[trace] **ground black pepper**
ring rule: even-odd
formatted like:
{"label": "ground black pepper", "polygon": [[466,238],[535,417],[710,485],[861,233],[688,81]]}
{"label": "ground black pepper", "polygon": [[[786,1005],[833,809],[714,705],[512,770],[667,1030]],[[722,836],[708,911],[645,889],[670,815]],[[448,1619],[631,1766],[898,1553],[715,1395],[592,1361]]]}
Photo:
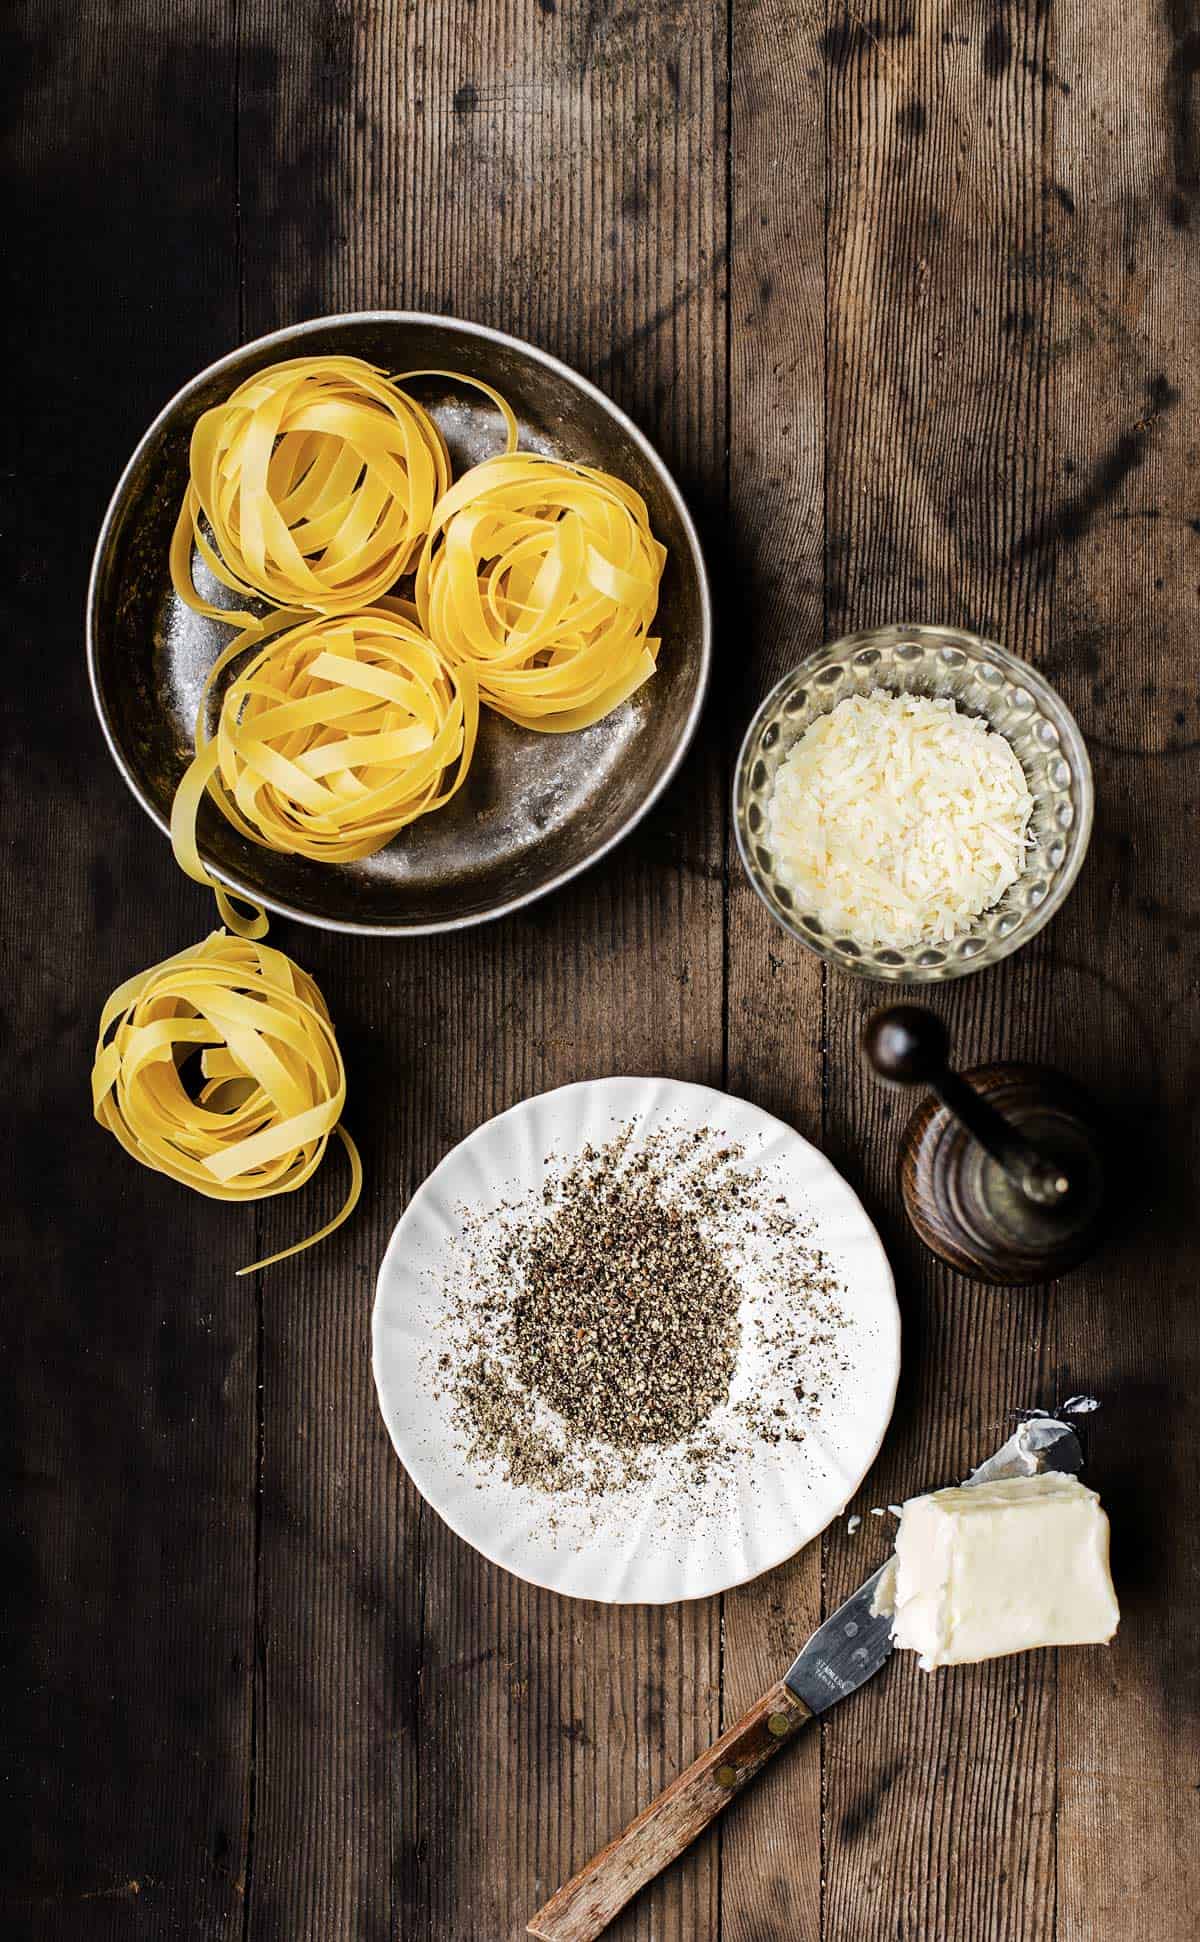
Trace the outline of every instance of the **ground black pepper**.
{"label": "ground black pepper", "polygon": [[717,1248],[705,1237],[694,1212],[663,1199],[660,1185],[648,1177],[599,1167],[591,1179],[577,1180],[518,1250],[521,1274],[510,1304],[508,1332],[513,1372],[521,1386],[540,1395],[574,1433],[624,1450],[677,1442],[695,1429],[726,1396],[737,1355],[739,1293]]}
{"label": "ground black pepper", "polygon": [[[485,1216],[463,1210],[466,1243],[449,1303],[451,1341],[437,1364],[464,1450],[472,1466],[497,1466],[509,1481],[555,1500],[596,1498],[646,1483],[655,1462],[671,1452],[683,1485],[701,1493],[708,1473],[754,1445],[803,1440],[838,1372],[841,1313],[836,1279],[784,1199],[738,1148],[700,1132],[644,1134],[632,1123],[566,1164],[548,1155],[542,1191]],[[741,1313],[748,1235],[777,1280],[766,1307],[745,1320]],[[747,1326],[754,1357],[771,1375],[749,1395],[732,1395]]]}

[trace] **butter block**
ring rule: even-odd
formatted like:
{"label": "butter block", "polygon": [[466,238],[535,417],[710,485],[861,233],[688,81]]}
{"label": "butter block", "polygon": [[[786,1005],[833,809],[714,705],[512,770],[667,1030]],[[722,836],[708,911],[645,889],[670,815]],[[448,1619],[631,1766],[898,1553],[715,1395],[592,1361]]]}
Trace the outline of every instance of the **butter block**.
{"label": "butter block", "polygon": [[896,1538],[893,1636],[896,1647],[919,1652],[921,1669],[979,1661],[1039,1647],[1110,1642],[1120,1617],[1109,1568],[1109,1524],[1097,1494],[1071,1475],[1047,1472],[985,1484],[944,1489],[905,1502]]}

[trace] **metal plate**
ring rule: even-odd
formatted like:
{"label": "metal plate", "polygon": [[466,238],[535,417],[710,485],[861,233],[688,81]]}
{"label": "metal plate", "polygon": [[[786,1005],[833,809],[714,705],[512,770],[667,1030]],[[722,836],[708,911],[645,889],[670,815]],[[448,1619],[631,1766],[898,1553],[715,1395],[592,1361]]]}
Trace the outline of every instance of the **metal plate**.
{"label": "metal plate", "polygon": [[[326,352],[359,356],[394,372],[432,368],[476,374],[506,395],[519,420],[522,447],[598,465],[631,483],[647,501],[653,531],[669,550],[656,625],[663,642],[656,677],[608,719],[576,734],[548,735],[518,728],[486,710],[468,782],[447,808],[416,823],[376,856],[332,868],[247,843],[205,802],[199,828],[201,855],[222,881],[275,911],[324,928],[397,934],[448,930],[494,918],[551,891],[603,855],[644,815],[675,773],[695,728],[708,680],[712,619],[705,570],[693,525],[670,475],[643,435],[597,388],[534,347],[477,325],[434,316],[383,312],[323,318],[260,338],[213,365],[181,390],[145,433],[117,487],[98,540],[89,589],[87,627],[89,669],[97,711],[116,762],[139,802],[166,835],[172,796],[190,757],[193,720],[205,674],[232,632],[182,606],[170,584],[167,547],[186,480],[190,434],[197,417],[253,372],[286,357]],[[457,471],[501,448],[500,417],[481,394],[432,378],[412,387],[443,429]]]}

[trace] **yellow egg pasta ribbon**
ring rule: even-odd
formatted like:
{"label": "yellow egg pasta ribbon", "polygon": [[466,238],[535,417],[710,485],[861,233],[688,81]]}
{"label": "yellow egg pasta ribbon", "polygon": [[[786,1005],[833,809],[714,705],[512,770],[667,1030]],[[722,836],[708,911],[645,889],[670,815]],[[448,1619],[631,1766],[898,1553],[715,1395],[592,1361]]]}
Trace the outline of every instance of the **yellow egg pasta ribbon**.
{"label": "yellow egg pasta ribbon", "polygon": [[[174,590],[188,606],[207,616],[241,626],[253,624],[253,613],[211,605],[194,588],[192,546],[217,580],[239,596],[260,596],[274,605],[325,613],[352,612],[382,596],[411,568],[424,541],[436,502],[450,485],[451,467],[445,440],[430,414],[380,369],[355,357],[317,356],[281,361],[244,380],[225,402],[204,412],[192,430],[189,477],[169,552]],[[484,391],[502,412],[509,450],[516,448],[517,424],[505,400],[489,386],[459,373],[407,373],[447,377]]]}
{"label": "yellow egg pasta ribbon", "polygon": [[[205,793],[240,834],[265,848],[333,864],[372,855],[412,821],[445,805],[463,784],[473,755],[479,719],[478,685],[470,668],[452,668],[417,628],[405,603],[389,600],[349,616],[315,616],[283,611],[231,641],[209,673],[197,718],[195,758],[179,785],[172,808],[171,833],[176,860],[192,879],[212,886],[226,924],[242,936],[262,935],[257,923],[242,918],[199,857],[196,820]],[[256,647],[258,651],[224,691],[216,732],[210,738],[205,723],[207,697],[232,661]]]}
{"label": "yellow egg pasta ribbon", "polygon": [[[250,1274],[312,1246],[334,1231],[351,1213],[361,1193],[362,1169],[357,1147],[340,1122],[345,1096],[345,1071],[327,1007],[314,981],[281,952],[265,945],[217,933],[132,978],[113,991],[102,1012],[92,1072],[93,1114],[137,1161],[211,1198],[244,1202],[297,1190],[319,1166],[332,1133],[339,1137],[350,1161],[351,1183],[344,1205],[317,1233],[237,1272]],[[198,1077],[194,1092],[185,1087],[182,1068],[198,1054]]]}
{"label": "yellow egg pasta ribbon", "polygon": [[600,720],[653,675],[660,643],[650,635],[667,550],[652,535],[645,501],[629,485],[595,468],[522,452],[483,461],[455,483],[439,501],[417,570],[415,594],[421,625],[449,660],[476,672],[482,702],[518,724],[542,731],[567,732]]}

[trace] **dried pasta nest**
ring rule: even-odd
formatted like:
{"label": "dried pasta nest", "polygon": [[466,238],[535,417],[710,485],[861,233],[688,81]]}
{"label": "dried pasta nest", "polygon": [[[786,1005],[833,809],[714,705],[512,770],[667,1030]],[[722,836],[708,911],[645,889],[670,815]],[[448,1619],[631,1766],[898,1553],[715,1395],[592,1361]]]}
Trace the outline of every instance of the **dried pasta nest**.
{"label": "dried pasta nest", "polygon": [[522,453],[488,459],[463,476],[439,501],[417,570],[416,599],[421,624],[447,659],[477,676],[481,700],[511,721],[533,729],[560,733],[584,727],[607,715],[654,674],[660,641],[651,634],[666,551],[651,533],[645,501],[626,483],[588,466]]}
{"label": "dried pasta nest", "polygon": [[272,947],[218,933],[133,977],[113,992],[102,1011],[92,1073],[93,1113],[137,1161],[211,1198],[246,1202],[299,1189],[320,1165],[332,1133],[342,1142],[351,1164],[350,1190],[338,1214],[313,1235],[239,1272],[245,1275],[321,1241],[347,1218],[360,1196],[362,1173],[357,1147],[339,1121],[346,1093],[343,1062],[325,1001],[312,979],[285,955]]}
{"label": "dried pasta nest", "polygon": [[344,863],[372,854],[414,820],[443,806],[462,787],[475,747],[479,712],[476,680],[470,668],[452,667],[417,627],[405,603],[388,601],[348,616],[311,616],[286,611],[242,634],[227,647],[208,676],[206,698],[234,660],[257,649],[224,690],[215,734],[207,734],[203,702],[197,717],[196,754],[175,795],[171,827],[176,858],[189,877],[213,887],[227,925],[246,936],[263,933],[235,910],[198,856],[197,817],[206,794],[238,833],[263,847],[328,863]]}
{"label": "dried pasta nest", "polygon": [[[192,546],[218,582],[241,596],[258,595],[276,606],[330,613],[354,612],[385,594],[411,569],[429,529],[435,505],[450,485],[451,467],[444,439],[430,414],[383,371],[355,357],[315,356],[276,363],[242,382],[225,402],[203,413],[192,432],[189,482],[173,537],[169,565],[175,590],[189,606],[214,618],[249,625],[254,615],[213,605],[198,593],[193,581]],[[477,385],[497,404],[506,422],[510,450],[516,444],[516,425],[508,406],[489,386]]]}

